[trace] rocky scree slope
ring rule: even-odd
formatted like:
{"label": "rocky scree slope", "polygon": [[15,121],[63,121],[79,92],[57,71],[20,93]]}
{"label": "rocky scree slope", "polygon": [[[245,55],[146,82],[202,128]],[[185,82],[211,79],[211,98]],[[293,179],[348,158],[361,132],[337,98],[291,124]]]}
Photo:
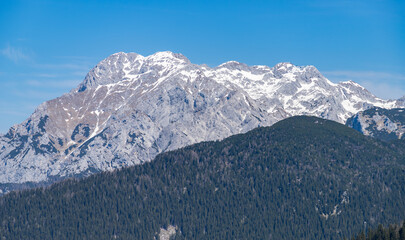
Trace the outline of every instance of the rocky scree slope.
{"label": "rocky scree slope", "polygon": [[287,63],[281,63],[271,68],[266,66],[250,66],[234,61],[228,62],[213,68],[203,65],[192,64],[184,55],[168,52],[161,52],[145,57],[135,53],[124,53],[120,52],[112,55],[97,64],[87,75],[82,83],[76,88],[58,98],[42,103],[26,121],[11,128],[7,134],[0,136],[0,182],[4,190],[14,188],[23,183],[52,181],[72,176],[86,176],[95,172],[110,170],[149,161],[159,153],[202,141],[222,139],[233,134],[242,133],[260,126],[268,126],[284,118],[295,115],[311,115],[333,120],[343,123],[346,119],[359,111],[375,106],[390,108],[404,106],[404,102],[398,100],[388,101],[379,99],[359,85],[351,81],[334,84],[327,79],[313,66],[300,67]]}

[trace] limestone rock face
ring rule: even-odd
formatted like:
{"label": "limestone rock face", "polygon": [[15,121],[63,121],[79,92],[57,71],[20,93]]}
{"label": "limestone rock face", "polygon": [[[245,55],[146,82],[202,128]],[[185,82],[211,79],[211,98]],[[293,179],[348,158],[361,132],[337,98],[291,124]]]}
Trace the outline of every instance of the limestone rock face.
{"label": "limestone rock face", "polygon": [[347,120],[346,125],[353,128],[366,135],[385,140],[403,139],[405,131],[405,108],[386,109],[375,107],[359,112]]}
{"label": "limestone rock face", "polygon": [[192,64],[184,55],[168,52],[161,52],[145,57],[135,53],[124,53],[120,52],[112,55],[102,61],[93,68],[78,87],[60,97],[41,104],[27,120],[10,128],[7,134],[0,136],[0,184],[7,185],[7,189],[11,189],[10,184],[20,184],[30,182],[44,182],[61,179],[72,176],[85,176],[95,172],[105,171],[150,161],[159,153],[203,141],[222,139],[231,135],[248,131],[259,126],[268,126],[287,117],[297,115],[311,115],[333,120],[343,123],[351,116],[359,111],[375,106],[387,108],[404,107],[404,100],[383,100],[376,97],[359,85],[351,81],[334,84],[327,79],[313,66],[300,67],[287,63],[280,63],[273,67],[261,66],[251,66],[233,61],[211,68],[205,65]]}

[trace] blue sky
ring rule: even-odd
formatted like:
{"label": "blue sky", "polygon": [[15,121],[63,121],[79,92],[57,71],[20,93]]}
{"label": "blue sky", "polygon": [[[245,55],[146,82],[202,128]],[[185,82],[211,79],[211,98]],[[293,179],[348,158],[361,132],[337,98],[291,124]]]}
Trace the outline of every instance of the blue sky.
{"label": "blue sky", "polygon": [[82,81],[88,71],[101,60],[113,53],[121,51],[150,55],[158,51],[170,51],[182,53],[194,63],[215,66],[230,60],[235,60],[251,65],[259,64],[272,66],[279,62],[287,61],[297,65],[315,65],[326,77],[335,82],[351,79],[361,84],[378,96],[384,98],[396,98],[405,95],[405,1],[375,0],[357,0],[269,1],[153,1],[33,1],[1,0],[0,8],[0,132],[6,132],[9,127],[26,119],[40,103],[59,96],[73,88]]}

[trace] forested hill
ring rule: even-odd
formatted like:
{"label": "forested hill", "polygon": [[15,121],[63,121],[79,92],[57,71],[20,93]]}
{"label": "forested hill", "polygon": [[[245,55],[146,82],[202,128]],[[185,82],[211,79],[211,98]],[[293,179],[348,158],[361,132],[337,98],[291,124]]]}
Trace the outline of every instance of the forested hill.
{"label": "forested hill", "polygon": [[10,193],[0,199],[0,232],[2,239],[153,239],[163,232],[160,228],[176,230],[175,239],[341,239],[345,236],[352,236],[362,230],[366,221],[368,227],[373,227],[378,223],[387,224],[405,219],[405,168],[404,149],[363,135],[352,129],[335,122],[313,117],[292,117],[265,128],[258,128],[247,133],[233,136],[218,142],[206,142],[158,155],[152,162],[112,172],[97,174],[82,180],[68,180],[46,188]]}

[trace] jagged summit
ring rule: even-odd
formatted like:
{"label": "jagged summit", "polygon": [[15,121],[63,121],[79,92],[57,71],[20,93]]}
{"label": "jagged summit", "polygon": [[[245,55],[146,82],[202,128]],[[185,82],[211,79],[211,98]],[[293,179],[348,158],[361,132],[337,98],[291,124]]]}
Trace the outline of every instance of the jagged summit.
{"label": "jagged summit", "polygon": [[357,88],[359,88],[363,90],[368,91],[368,90],[359,84],[351,80],[347,80],[349,81],[344,81],[340,82],[340,84],[347,85],[351,85]]}
{"label": "jagged summit", "polygon": [[[100,85],[113,84],[128,79],[133,79],[141,74],[155,74],[160,75],[164,72],[167,73],[175,71],[183,67],[190,66],[190,68],[197,67],[197,65],[192,64],[185,56],[179,53],[175,53],[168,51],[160,52],[145,57],[136,53],[131,53],[119,52],[111,55],[96,65],[87,75],[83,82],[77,87],[76,91],[81,92],[89,88],[96,87]],[[282,78],[284,73],[299,73],[306,72],[313,75],[321,75],[319,71],[313,66],[298,67],[288,62],[277,63],[274,67],[270,67],[262,65],[256,66],[251,66],[235,61],[228,61],[214,68],[211,68],[206,65],[199,66],[204,70],[208,70],[208,74],[219,71],[223,71],[224,68],[233,71],[255,72],[259,72],[270,75],[276,78]],[[255,80],[256,78],[251,79]]]}
{"label": "jagged summit", "polygon": [[87,75],[82,83],[75,89],[79,92],[85,91],[86,89],[99,86],[99,85],[112,84],[119,82],[126,79],[133,79],[137,75],[152,72],[158,72],[163,69],[166,70],[172,66],[185,65],[191,64],[187,58],[181,54],[168,51],[163,52],[158,52],[146,57],[136,53],[131,53],[119,52],[111,55],[96,65]]}
{"label": "jagged summit", "polygon": [[274,66],[274,70],[279,71],[287,71],[297,67],[297,66],[294,65],[289,62],[283,62],[279,63]]}
{"label": "jagged summit", "polygon": [[119,52],[104,59],[93,68],[78,87],[60,97],[41,104],[33,114],[24,122],[15,126],[5,135],[0,136],[0,183],[13,183],[38,182],[78,175],[87,175],[94,172],[110,170],[141,163],[152,159],[159,153],[202,141],[222,139],[231,135],[245,132],[259,126],[268,126],[286,117],[298,115],[311,115],[344,123],[346,119],[359,111],[375,106],[387,108],[400,107],[405,105],[403,100],[388,101],[379,99],[357,84],[350,82],[336,84],[329,81],[313,66],[298,67],[290,63],[280,63],[273,67],[263,66],[251,66],[233,61],[225,63],[213,68],[203,65],[192,64],[184,55],[168,52],[159,52],[146,57],[135,53],[127,53]]}
{"label": "jagged summit", "polygon": [[174,53],[170,51],[165,51],[161,52],[158,52],[147,57],[147,58],[158,59],[176,59],[184,61],[188,63],[190,63],[189,59],[182,54],[180,53]]}

